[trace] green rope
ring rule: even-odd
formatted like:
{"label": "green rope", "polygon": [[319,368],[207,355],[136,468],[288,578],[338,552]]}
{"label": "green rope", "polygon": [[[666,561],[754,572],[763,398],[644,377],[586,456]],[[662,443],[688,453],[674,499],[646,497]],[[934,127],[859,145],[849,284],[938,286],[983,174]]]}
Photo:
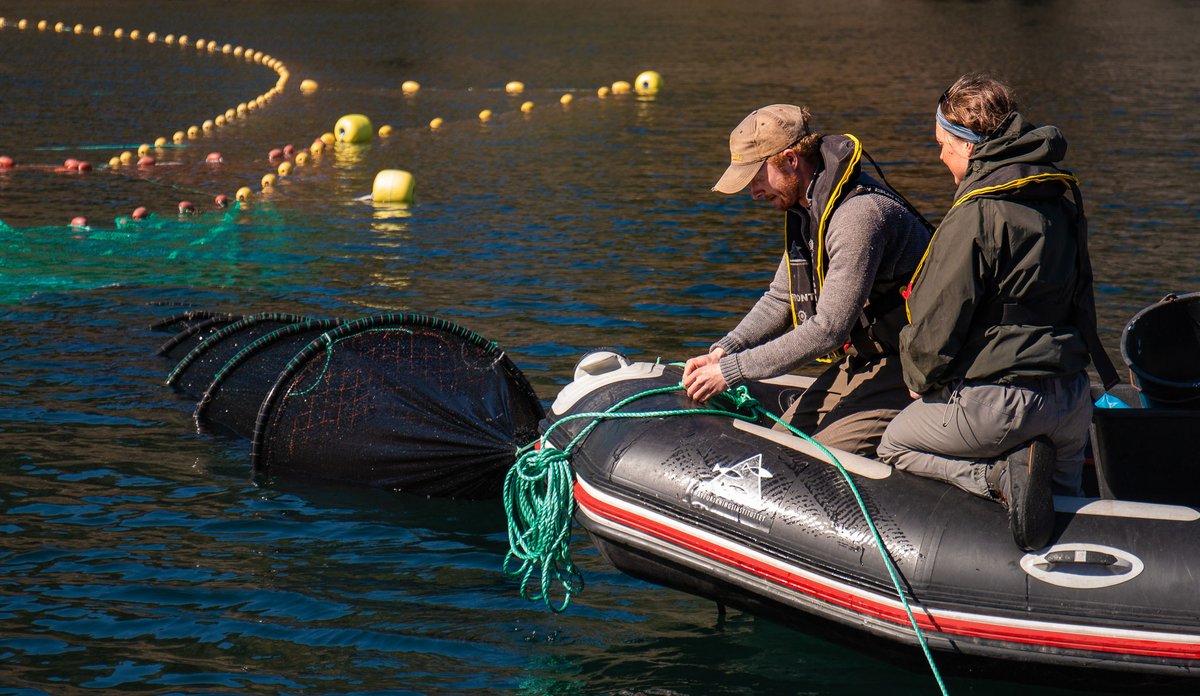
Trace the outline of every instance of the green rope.
{"label": "green rope", "polygon": [[[683,415],[719,415],[755,423],[765,416],[818,448],[838,470],[848,484],[864,517],[919,643],[943,696],[949,693],[903,588],[898,571],[850,474],[833,454],[821,444],[758,404],[743,385],[723,392],[712,399],[719,408],[677,409],[639,412],[620,412],[626,405],[643,398],[683,390],[681,384],[647,390],[623,399],[604,411],[573,414],[557,421],[546,430],[540,439],[522,448],[517,461],[506,476],[503,493],[510,547],[503,564],[504,572],[521,577],[521,596],[530,601],[542,600],[553,612],[560,613],[568,607],[572,595],[583,589],[583,576],[571,560],[569,545],[574,512],[573,481],[569,458],[582,440],[603,420],[623,418],[653,418]],[[548,443],[548,436],[556,428],[568,422],[591,418],[591,422],[561,450],[547,446],[535,450],[538,443]],[[557,606],[552,602],[551,595],[556,584],[562,588],[563,599]],[[536,592],[529,592],[535,573],[539,573]],[[514,558],[521,561],[520,567],[510,571],[510,563]]]}
{"label": "green rope", "polygon": [[899,572],[881,537],[856,485],[847,471],[840,462],[828,449],[812,438],[763,408],[758,410],[774,421],[784,426],[791,432],[817,447],[836,467],[848,484],[867,523],[897,594],[901,601],[917,639],[942,694],[948,696],[948,690],[937,667],[924,635],[912,611],[909,601],[900,581]]}
{"label": "green rope", "polygon": [[[715,408],[681,409],[635,412],[619,412],[628,404],[643,398],[678,391],[683,387],[676,385],[648,390],[623,399],[602,412],[577,413],[558,420],[546,430],[541,439],[522,448],[517,461],[506,476],[503,492],[510,548],[503,565],[505,572],[520,576],[521,596],[532,601],[543,600],[548,608],[557,613],[564,611],[570,603],[571,596],[582,589],[584,579],[570,557],[570,531],[574,512],[573,481],[569,458],[581,441],[602,421],[625,418],[652,418],[685,415],[719,415],[754,422],[758,417],[748,413],[737,413],[737,404],[731,404],[732,410]],[[593,419],[563,450],[547,446],[534,450],[538,442],[546,443],[550,432],[564,424],[580,419]],[[551,597],[555,585],[562,587],[563,599],[556,606]],[[509,569],[513,559],[521,560],[520,567]],[[750,399],[743,386],[743,399]],[[534,584],[539,589],[530,592]]]}

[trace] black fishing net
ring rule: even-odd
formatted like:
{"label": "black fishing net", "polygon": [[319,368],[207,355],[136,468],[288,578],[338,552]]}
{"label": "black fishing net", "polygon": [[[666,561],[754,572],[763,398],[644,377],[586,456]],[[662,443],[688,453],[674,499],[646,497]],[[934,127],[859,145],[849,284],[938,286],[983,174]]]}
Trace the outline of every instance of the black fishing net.
{"label": "black fishing net", "polygon": [[[245,316],[206,334],[177,364],[167,378],[168,385],[191,397],[200,398],[211,384],[216,373],[235,355],[248,345],[281,328],[304,321],[306,317],[290,314],[265,313]],[[187,340],[179,346],[191,344]]]}
{"label": "black fishing net", "polygon": [[374,316],[347,322],[286,314],[224,315],[188,314],[161,321],[159,328],[178,332],[160,351],[179,361],[167,381],[186,394],[200,397],[195,418],[201,429],[231,432],[252,438],[251,461],[257,477],[298,476],[396,489],[430,496],[485,498],[498,496],[517,449],[535,438],[543,411],[534,391],[516,366],[493,342],[444,320],[416,314]]}
{"label": "black fishing net", "polygon": [[195,418],[198,429],[203,432],[228,432],[248,438],[253,437],[254,427],[261,404],[281,372],[298,352],[322,334],[340,324],[340,320],[308,318],[273,330],[241,348],[215,371],[196,407]]}

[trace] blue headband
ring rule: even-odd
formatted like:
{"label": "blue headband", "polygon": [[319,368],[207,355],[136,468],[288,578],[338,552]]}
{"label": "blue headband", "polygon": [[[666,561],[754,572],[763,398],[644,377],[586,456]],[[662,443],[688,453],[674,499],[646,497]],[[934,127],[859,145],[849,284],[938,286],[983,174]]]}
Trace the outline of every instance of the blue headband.
{"label": "blue headband", "polygon": [[937,123],[945,130],[951,134],[965,141],[978,144],[985,140],[986,136],[977,133],[961,125],[952,122],[941,112],[940,103],[935,110],[935,115]]}

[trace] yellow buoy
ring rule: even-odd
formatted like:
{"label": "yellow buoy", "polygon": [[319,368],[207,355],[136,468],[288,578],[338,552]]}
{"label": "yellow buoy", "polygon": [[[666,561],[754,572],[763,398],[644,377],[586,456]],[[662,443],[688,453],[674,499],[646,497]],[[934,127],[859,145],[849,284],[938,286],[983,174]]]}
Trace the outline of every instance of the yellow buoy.
{"label": "yellow buoy", "polygon": [[140,157],[148,155],[151,153],[151,146],[148,144],[141,144],[137,150],[137,155]]}
{"label": "yellow buoy", "polygon": [[155,43],[158,38],[156,32],[152,31],[146,35],[146,41],[149,43]]}
{"label": "yellow buoy", "polygon": [[165,44],[170,45],[175,43],[175,34],[167,34],[163,40]]}
{"label": "yellow buoy", "polygon": [[511,81],[506,84],[505,90],[509,95],[519,95],[523,93],[525,89],[524,83],[519,81]]}
{"label": "yellow buoy", "polygon": [[630,92],[632,87],[628,81],[619,80],[611,84],[611,92],[614,94],[626,94]]}
{"label": "yellow buoy", "polygon": [[210,53],[215,53],[218,48],[217,44],[214,40],[210,40],[207,46],[207,51]]}
{"label": "yellow buoy", "polygon": [[311,145],[309,149],[314,156],[318,156],[325,149],[326,145],[322,139],[318,138]]}
{"label": "yellow buoy", "polygon": [[112,157],[109,161],[110,168],[116,168],[120,166],[122,162],[119,157]]}
{"label": "yellow buoy", "polygon": [[242,46],[236,46],[233,50],[233,55],[236,57],[241,57],[244,50]]}
{"label": "yellow buoy", "polygon": [[216,116],[213,122],[216,127],[222,127],[226,125],[226,117],[222,114]]}
{"label": "yellow buoy", "polygon": [[24,19],[20,19],[17,24],[19,30],[25,30],[28,25],[28,20]]}
{"label": "yellow buoy", "polygon": [[639,95],[653,95],[660,91],[663,85],[663,80],[661,75],[655,71],[644,71],[635,78],[634,88]]}
{"label": "yellow buoy", "polygon": [[78,35],[82,35],[85,27],[81,24],[76,24],[73,28],[74,34]]}
{"label": "yellow buoy", "polygon": [[154,142],[154,147],[159,148],[164,147],[168,142],[167,138],[160,136]]}
{"label": "yellow buoy", "polygon": [[45,31],[47,27],[47,21],[45,20],[40,20],[37,25],[38,30],[41,31]]}
{"label": "yellow buoy", "polygon": [[444,119],[440,117],[434,117],[429,123],[430,129],[435,130],[439,129],[444,123]]}
{"label": "yellow buoy", "polygon": [[601,86],[597,91],[598,97],[603,98],[607,97],[609,95],[610,91],[609,87],[605,86]]}
{"label": "yellow buoy", "polygon": [[261,63],[263,55],[262,51],[256,50],[253,54],[253,58],[254,62]]}
{"label": "yellow buoy", "polygon": [[183,131],[176,131],[172,137],[172,141],[177,144],[182,143],[186,136]]}
{"label": "yellow buoy", "polygon": [[275,174],[269,173],[263,176],[261,180],[261,185],[264,190],[272,187],[276,183],[277,179]]}
{"label": "yellow buoy", "polygon": [[480,121],[486,123],[493,117],[493,113],[490,109],[485,109],[480,112],[479,113],[478,117]]}
{"label": "yellow buoy", "polygon": [[279,177],[284,177],[288,176],[292,173],[293,167],[293,163],[289,161],[284,161],[279,164],[277,170]]}
{"label": "yellow buoy", "polygon": [[209,132],[213,130],[215,126],[215,122],[210,119],[202,122],[201,129],[205,132]]}
{"label": "yellow buoy", "polygon": [[524,113],[529,113],[533,110],[535,106],[534,102],[530,101],[526,101],[521,105],[520,110]]}
{"label": "yellow buoy", "polygon": [[319,86],[315,80],[310,79],[306,79],[301,82],[300,87],[301,92],[306,93],[316,92]]}
{"label": "yellow buoy", "polygon": [[129,38],[132,40],[138,40],[140,37],[140,31],[136,29],[129,31]]}
{"label": "yellow buoy", "polygon": [[200,136],[200,128],[195,125],[190,125],[187,130],[187,137],[190,139],[194,139]]}
{"label": "yellow buoy", "polygon": [[247,103],[243,102],[236,105],[236,113],[239,115],[246,113],[248,109]]}
{"label": "yellow buoy", "polygon": [[364,143],[370,141],[374,129],[369,119],[361,114],[348,114],[338,120],[334,127],[334,133],[337,141],[351,143]]}
{"label": "yellow buoy", "polygon": [[235,196],[236,200],[241,201],[248,201],[252,194],[252,190],[248,187],[241,187],[236,191]]}
{"label": "yellow buoy", "polygon": [[206,45],[206,39],[200,38],[195,41],[194,45],[197,50],[203,50]]}
{"label": "yellow buoy", "polygon": [[336,136],[331,132],[327,132],[320,135],[320,140],[327,146],[333,146],[337,141]]}
{"label": "yellow buoy", "polygon": [[188,35],[184,34],[178,37],[177,41],[179,46],[184,46],[188,45],[189,41]]}
{"label": "yellow buoy", "polygon": [[119,155],[119,159],[122,164],[128,164],[133,161],[134,154],[130,151],[124,151]]}
{"label": "yellow buoy", "polygon": [[98,37],[103,36],[103,29],[101,25],[96,25],[92,31],[93,36]]}
{"label": "yellow buoy", "polygon": [[560,103],[563,105],[569,105],[573,100],[573,95],[568,93],[561,96],[560,99]]}
{"label": "yellow buoy", "polygon": [[378,133],[379,136],[385,138],[391,136],[394,130],[392,126],[385,124],[379,128]]}
{"label": "yellow buoy", "polygon": [[232,51],[232,45],[226,42],[221,48],[222,54],[230,54]]}
{"label": "yellow buoy", "polygon": [[65,28],[65,24],[62,22],[57,22],[54,26],[54,30],[58,33],[62,33]]}
{"label": "yellow buoy", "polygon": [[382,170],[376,176],[373,184],[372,199],[374,203],[395,203],[408,204],[413,202],[415,183],[413,176],[408,171],[396,170]]}
{"label": "yellow buoy", "polygon": [[[117,39],[121,39],[124,35],[124,31],[122,28],[118,28],[113,31],[113,37]],[[40,30],[45,22],[39,23],[39,28]]]}
{"label": "yellow buoy", "polygon": [[225,113],[225,117],[227,121],[232,121],[236,119],[237,113],[236,109],[230,108]]}
{"label": "yellow buoy", "polygon": [[418,82],[412,80],[404,81],[401,86],[403,93],[408,94],[414,94],[418,92],[421,86]]}
{"label": "yellow buoy", "polygon": [[299,151],[295,156],[295,164],[298,166],[302,166],[308,163],[310,157],[309,153],[304,151]]}

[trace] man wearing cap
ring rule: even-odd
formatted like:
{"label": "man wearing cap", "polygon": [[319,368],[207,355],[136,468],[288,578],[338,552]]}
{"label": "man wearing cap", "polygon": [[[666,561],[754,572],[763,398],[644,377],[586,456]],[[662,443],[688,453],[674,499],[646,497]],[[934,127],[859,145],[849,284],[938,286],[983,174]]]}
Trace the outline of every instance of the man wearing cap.
{"label": "man wearing cap", "polygon": [[785,213],[783,258],[767,291],[734,329],[711,346],[710,352],[686,361],[683,383],[690,397],[702,401],[740,383],[785,375],[818,358],[832,364],[786,412],[784,418],[825,445],[872,457],[889,420],[910,402],[898,357],[899,331],[906,322],[902,293],[930,240],[930,227],[901,195],[861,171],[862,145],[854,136],[811,133],[807,108],[779,103],[752,111],[729,135],[731,164],[712,190],[733,195],[748,187],[753,200],[766,200]]}

